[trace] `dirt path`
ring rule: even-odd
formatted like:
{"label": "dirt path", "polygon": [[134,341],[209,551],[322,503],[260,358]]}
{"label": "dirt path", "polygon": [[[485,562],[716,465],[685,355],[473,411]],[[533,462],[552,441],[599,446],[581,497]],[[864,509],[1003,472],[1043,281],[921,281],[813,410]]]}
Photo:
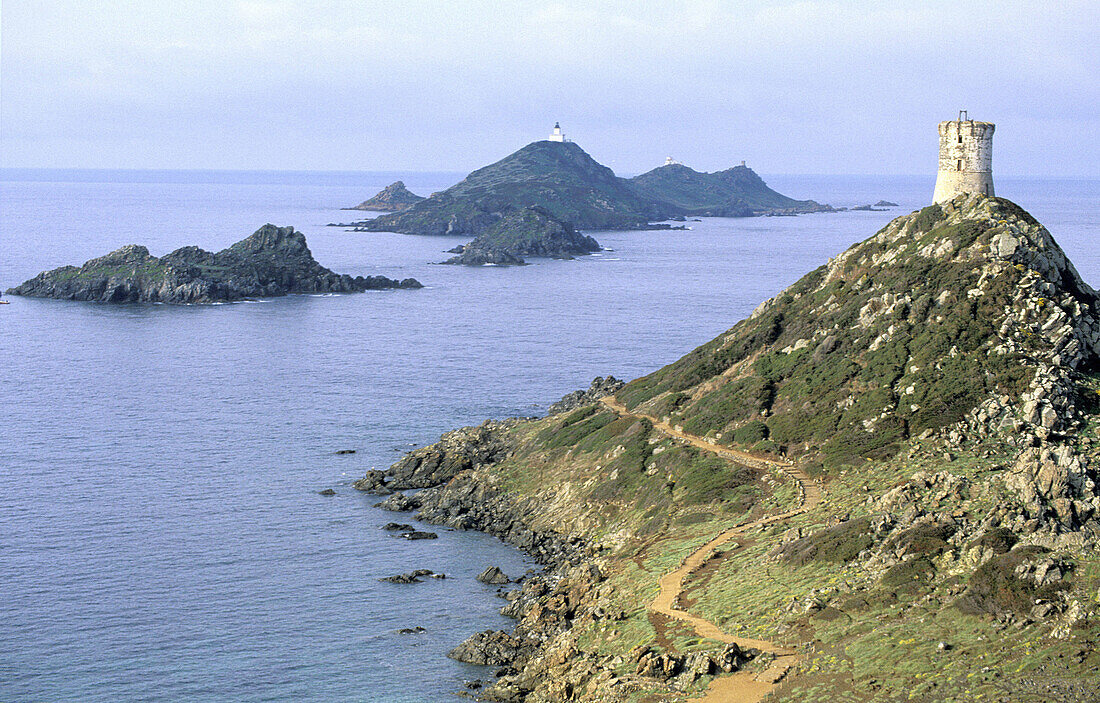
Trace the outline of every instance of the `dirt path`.
{"label": "dirt path", "polygon": [[684,559],[679,567],[659,579],[659,593],[649,607],[656,612],[691,625],[700,636],[728,643],[734,643],[743,648],[754,648],[777,656],[768,669],[755,675],[747,671],[715,678],[700,701],[704,703],[756,703],[777,687],[778,683],[798,660],[797,651],[767,641],[737,637],[724,632],[711,622],[680,609],[678,605],[685,580],[710,559],[718,548],[738,535],[755,528],[789,519],[817,506],[821,498],[820,487],[801,470],[791,463],[718,446],[701,437],[684,432],[652,416],[630,411],[612,395],[600,400],[605,406],[621,415],[647,419],[661,432],[687,442],[697,448],[750,467],[765,469],[778,468],[791,477],[798,487],[798,507],[790,511],[773,515],[734,527],[720,533]]}

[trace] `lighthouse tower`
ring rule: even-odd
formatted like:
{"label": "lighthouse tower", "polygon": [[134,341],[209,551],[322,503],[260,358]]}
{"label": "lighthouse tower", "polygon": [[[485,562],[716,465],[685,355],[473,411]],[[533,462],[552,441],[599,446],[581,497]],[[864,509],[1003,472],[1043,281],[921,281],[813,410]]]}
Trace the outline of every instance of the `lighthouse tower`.
{"label": "lighthouse tower", "polygon": [[992,137],[996,126],[992,123],[970,120],[966,111],[960,111],[958,120],[941,122],[938,126],[939,136],[939,166],[933,199],[936,204],[948,201],[962,193],[981,193],[990,196],[994,195],[991,160],[992,156]]}
{"label": "lighthouse tower", "polygon": [[566,141],[561,129],[560,124],[556,121],[552,132],[548,138],[548,141],[557,142],[564,142]]}

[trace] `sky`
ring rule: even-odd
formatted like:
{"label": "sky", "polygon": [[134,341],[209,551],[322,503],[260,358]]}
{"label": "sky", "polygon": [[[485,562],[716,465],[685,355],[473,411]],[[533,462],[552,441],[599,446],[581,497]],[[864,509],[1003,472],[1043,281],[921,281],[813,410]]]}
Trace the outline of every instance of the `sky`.
{"label": "sky", "polygon": [[1100,177],[1100,48],[1100,4],[1096,0],[1022,1],[644,1],[402,0],[217,0],[4,0],[0,12],[0,167],[470,171],[547,135],[556,120],[569,137],[619,174],[639,174],[671,156],[699,170],[720,170],[745,160],[760,173],[917,174],[935,171],[938,122],[967,109],[972,118],[995,122],[994,173],[1008,175]]}

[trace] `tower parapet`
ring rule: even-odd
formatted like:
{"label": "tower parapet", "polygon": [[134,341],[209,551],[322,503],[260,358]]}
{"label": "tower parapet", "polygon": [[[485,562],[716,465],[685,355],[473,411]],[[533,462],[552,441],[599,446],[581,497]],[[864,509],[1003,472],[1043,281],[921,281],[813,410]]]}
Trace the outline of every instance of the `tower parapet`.
{"label": "tower parapet", "polygon": [[994,195],[992,172],[992,138],[995,128],[993,123],[970,120],[966,111],[961,111],[958,120],[939,122],[939,167],[933,199],[934,203],[945,202],[962,193],[981,193],[990,196]]}

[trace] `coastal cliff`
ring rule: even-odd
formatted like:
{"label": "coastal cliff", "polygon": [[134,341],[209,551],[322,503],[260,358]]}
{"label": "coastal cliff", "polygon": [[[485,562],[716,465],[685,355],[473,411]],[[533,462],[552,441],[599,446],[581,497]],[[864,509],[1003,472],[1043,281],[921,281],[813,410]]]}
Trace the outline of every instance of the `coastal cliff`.
{"label": "coastal cliff", "polygon": [[294,293],[361,292],[366,290],[422,287],[416,279],[395,280],[380,276],[360,277],[336,274],[315,261],[302,234],[291,227],[278,227],[268,223],[248,237],[219,252],[212,253],[193,246],[184,247],[158,258],[141,245],[128,245],[102,257],[90,260],[80,267],[67,266],[45,272],[7,291],[13,295],[115,303],[142,302],[180,303],[208,303],[258,297],[281,296]]}
{"label": "coastal cliff", "polygon": [[483,529],[529,551],[548,568],[508,594],[502,612],[518,619],[515,632],[476,634],[451,656],[499,666],[481,694],[495,701],[682,701],[707,690],[707,700],[831,701],[857,691],[856,700],[1088,700],[1099,684],[1100,589],[1100,514],[1100,298],[1079,276],[1047,230],[1013,202],[970,194],[897,219],[788,288],[722,335],[653,374],[544,418],[516,419],[455,431],[356,486],[388,495],[382,506],[460,529]]}

